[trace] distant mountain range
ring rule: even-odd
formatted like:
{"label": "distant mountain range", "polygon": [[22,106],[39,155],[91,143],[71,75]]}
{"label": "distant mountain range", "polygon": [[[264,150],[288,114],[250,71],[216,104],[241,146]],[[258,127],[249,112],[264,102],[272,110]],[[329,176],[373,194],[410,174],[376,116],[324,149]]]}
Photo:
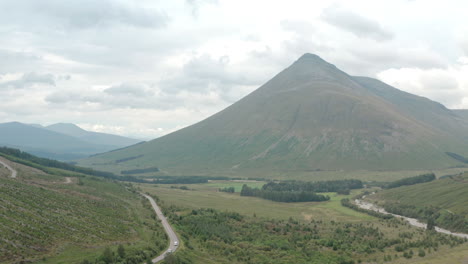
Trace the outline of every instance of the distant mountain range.
{"label": "distant mountain range", "polygon": [[444,168],[467,165],[460,157],[468,157],[468,122],[453,111],[434,101],[399,90],[373,78],[350,76],[314,54],[306,54],[258,89],[222,111],[196,124],[148,142],[119,150],[94,156],[80,161],[81,165],[117,172],[124,170],[157,167],[166,175],[209,175],[266,176],[328,170],[404,170]]}
{"label": "distant mountain range", "polygon": [[84,130],[73,124],[60,123],[44,127],[37,124],[25,124],[17,122],[0,123],[0,146],[14,147],[38,156],[61,160],[71,160],[86,157],[93,154],[105,152],[135,144],[141,142],[140,140],[109,134],[92,132]]}

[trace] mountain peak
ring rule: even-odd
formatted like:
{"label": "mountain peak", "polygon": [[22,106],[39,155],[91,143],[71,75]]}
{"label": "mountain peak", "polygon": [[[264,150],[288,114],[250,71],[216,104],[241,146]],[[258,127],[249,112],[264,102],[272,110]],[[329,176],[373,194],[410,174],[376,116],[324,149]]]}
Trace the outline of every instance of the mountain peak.
{"label": "mountain peak", "polygon": [[325,60],[324,60],[319,56],[315,54],[310,53],[306,53],[302,55],[298,60],[298,61],[303,60],[313,60],[325,62]]}
{"label": "mountain peak", "polygon": [[70,123],[55,123],[57,124],[50,125],[46,127],[46,129],[64,134],[65,134],[77,137],[85,136],[88,132],[86,131],[74,124]]}

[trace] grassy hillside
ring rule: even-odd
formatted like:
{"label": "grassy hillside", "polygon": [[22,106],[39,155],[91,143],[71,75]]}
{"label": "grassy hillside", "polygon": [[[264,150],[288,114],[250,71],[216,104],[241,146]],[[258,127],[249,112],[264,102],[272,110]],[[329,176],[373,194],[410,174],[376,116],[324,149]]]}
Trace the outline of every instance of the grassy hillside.
{"label": "grassy hillside", "polygon": [[375,195],[368,197],[377,201],[386,208],[392,210],[399,210],[407,215],[425,220],[429,217],[434,217],[438,225],[457,231],[468,232],[468,172],[462,175],[449,177],[431,182],[381,191]]}
{"label": "grassy hillside", "polygon": [[468,157],[468,124],[452,112],[436,102],[403,92],[373,79],[350,76],[315,55],[306,54],[257,90],[224,110],[196,124],[160,138],[120,150],[98,155],[78,162],[83,165],[118,173],[123,170],[156,167],[160,169],[160,174],[173,175],[228,175],[238,176],[279,175],[291,172],[306,175],[316,171],[397,170],[417,170],[447,168],[467,165],[445,154],[449,152]]}
{"label": "grassy hillside", "polygon": [[[139,195],[131,185],[113,182],[102,179],[70,172],[62,172],[69,177],[60,176],[60,169],[54,169],[57,175],[51,175],[30,167],[7,161],[19,172],[16,179],[9,178],[9,172],[0,167],[0,231],[1,235],[0,244],[0,263],[38,262],[43,263],[79,263],[85,259],[92,261],[102,258],[103,253],[107,247],[114,253],[120,244],[124,247],[128,261],[136,261],[131,263],[140,263],[162,251],[168,245],[161,225],[155,219],[149,203]],[[71,174],[80,177],[70,177]]]}

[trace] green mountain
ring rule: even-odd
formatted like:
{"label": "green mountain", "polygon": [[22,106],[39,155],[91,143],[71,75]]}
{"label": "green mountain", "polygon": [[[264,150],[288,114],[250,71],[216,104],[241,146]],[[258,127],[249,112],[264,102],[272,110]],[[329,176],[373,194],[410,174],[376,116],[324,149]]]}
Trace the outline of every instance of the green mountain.
{"label": "green mountain", "polygon": [[74,137],[89,143],[101,145],[108,145],[113,149],[120,148],[139,143],[142,140],[139,140],[121,136],[104,133],[94,132],[87,131],[81,128],[74,124],[68,123],[58,123],[45,127],[46,129]]}
{"label": "green mountain", "polygon": [[352,77],[315,55],[306,54],[252,93],[220,112],[198,123],[165,136],[145,143],[81,160],[80,165],[118,172],[127,169],[157,167],[164,173],[170,175],[236,175],[240,176],[259,175],[268,176],[291,172],[301,173],[322,170],[400,170],[442,168],[465,165],[464,163],[447,155],[446,151],[462,156],[468,155],[468,123],[439,103],[401,91],[374,79],[362,77]]}
{"label": "green mountain", "polygon": [[[24,124],[18,122],[0,123],[0,146],[5,146],[17,148],[30,153],[43,157],[62,160],[71,160],[86,157],[93,154],[100,153],[127,146],[131,144],[135,144],[136,140],[133,141],[129,140],[120,142],[126,142],[130,144],[109,145],[105,143],[114,142],[114,138],[120,139],[118,136],[108,137],[104,134],[98,134],[95,138],[93,133],[85,131],[85,136],[81,137],[76,137],[62,133],[57,129],[57,132],[42,127]],[[103,142],[96,143],[101,137]],[[52,128],[57,128],[57,126],[53,126]],[[106,142],[105,138],[109,138]],[[90,138],[96,141],[90,140]]]}

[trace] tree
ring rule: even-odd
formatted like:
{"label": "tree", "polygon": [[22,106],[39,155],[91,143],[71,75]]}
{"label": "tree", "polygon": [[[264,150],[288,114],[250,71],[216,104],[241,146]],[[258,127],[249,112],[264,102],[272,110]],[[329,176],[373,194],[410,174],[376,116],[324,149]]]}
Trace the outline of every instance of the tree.
{"label": "tree", "polygon": [[113,258],[113,253],[110,249],[109,247],[106,247],[101,257],[101,260],[105,262],[106,263],[113,263],[113,262],[114,256]]}
{"label": "tree", "polygon": [[120,258],[124,258],[125,256],[125,250],[123,246],[124,245],[119,245],[118,250],[117,248],[117,252]]}
{"label": "tree", "polygon": [[435,230],[435,221],[433,217],[429,217],[427,223],[427,230]]}

